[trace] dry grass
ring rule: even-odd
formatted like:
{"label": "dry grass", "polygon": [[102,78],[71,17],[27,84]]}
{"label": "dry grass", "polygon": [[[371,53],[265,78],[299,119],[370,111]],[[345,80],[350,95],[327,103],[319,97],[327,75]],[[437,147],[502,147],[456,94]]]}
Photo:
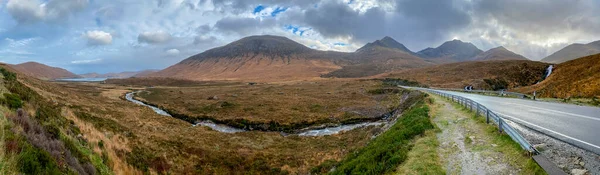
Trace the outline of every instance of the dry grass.
{"label": "dry grass", "polygon": [[363,80],[365,81],[331,81],[299,82],[276,84],[260,84],[254,85],[242,84],[220,85],[209,85],[198,87],[177,87],[151,88],[144,92],[139,94],[142,100],[163,107],[174,113],[195,117],[207,117],[219,120],[230,120],[243,119],[252,122],[268,123],[273,122],[285,125],[301,123],[318,123],[325,121],[340,122],[363,118],[377,118],[397,107],[401,95],[393,93],[375,94],[368,91],[382,88],[381,81]]}
{"label": "dry grass", "polygon": [[[111,161],[110,167],[116,172],[134,174],[138,171],[132,169],[127,160],[140,160],[140,167],[147,166],[151,172],[166,168],[166,172],[174,174],[236,174],[243,173],[252,174],[307,173],[310,168],[330,159],[339,160],[350,152],[366,145],[374,134],[380,131],[374,127],[363,128],[332,136],[318,137],[303,137],[291,136],[285,137],[276,132],[262,132],[256,131],[232,134],[221,133],[204,127],[193,127],[188,123],[175,118],[160,116],[148,108],[130,103],[119,98],[131,87],[106,84],[84,83],[52,83],[34,82],[44,93],[55,98],[58,103],[67,105],[63,111],[64,116],[73,120],[90,143],[98,143],[101,139]],[[318,86],[324,82],[313,84],[312,98],[327,102],[332,102],[330,95],[340,97],[343,95],[336,95],[336,87],[345,91],[343,82],[333,82],[336,86]],[[281,84],[259,84],[255,90],[261,93],[273,91],[273,97],[286,98],[286,96],[279,95],[277,90],[266,90],[269,85],[292,91],[294,86],[285,83]],[[232,90],[222,94],[239,93],[238,97],[257,98],[243,89],[235,89],[236,85],[220,85],[224,90]],[[180,90],[193,92],[205,88],[216,90],[218,86],[214,87],[203,85],[194,87],[158,88],[162,90],[173,90],[176,94]],[[374,85],[378,83],[366,81],[348,83],[358,91],[363,85]],[[86,113],[102,120],[83,120],[76,116],[76,112]],[[371,102],[376,101],[371,97],[363,97]],[[230,98],[217,93],[220,99]],[[245,87],[248,85],[238,83],[237,87]],[[204,100],[210,96],[198,95]],[[100,152],[100,148],[95,147],[94,152]],[[292,96],[286,100],[296,99],[298,97]],[[167,167],[164,162],[154,160],[166,160]],[[370,88],[364,88],[365,93]],[[136,154],[130,154],[134,149]],[[108,119],[115,122],[106,122]]]}
{"label": "dry grass", "polygon": [[391,73],[388,77],[405,79],[415,81],[432,87],[449,88],[462,88],[468,85],[472,85],[477,89],[491,89],[490,85],[483,81],[486,79],[494,79],[499,78],[505,80],[509,84],[509,88],[530,85],[535,83],[543,78],[545,70],[548,64],[534,61],[512,60],[507,61],[479,61],[465,62],[446,64],[417,69],[412,69]]}
{"label": "dry grass", "polygon": [[518,89],[520,92],[531,93],[536,90],[539,97],[562,98],[600,98],[600,73],[600,54],[596,54],[563,63],[555,66],[553,73],[545,80],[539,84]]}

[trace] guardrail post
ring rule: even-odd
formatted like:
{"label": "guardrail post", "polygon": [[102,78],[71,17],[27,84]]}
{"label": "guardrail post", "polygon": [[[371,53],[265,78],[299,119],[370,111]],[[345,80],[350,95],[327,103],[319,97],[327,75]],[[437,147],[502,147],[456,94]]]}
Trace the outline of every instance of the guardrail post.
{"label": "guardrail post", "polygon": [[476,103],[476,108],[477,108],[476,112],[476,116],[480,115],[479,114],[480,108],[479,103]]}
{"label": "guardrail post", "polygon": [[490,113],[489,109],[486,109],[486,123],[489,124],[489,119]]}
{"label": "guardrail post", "polygon": [[503,132],[502,128],[503,124],[503,121],[500,117],[498,120],[499,125],[498,129],[499,127],[499,132],[502,133]]}

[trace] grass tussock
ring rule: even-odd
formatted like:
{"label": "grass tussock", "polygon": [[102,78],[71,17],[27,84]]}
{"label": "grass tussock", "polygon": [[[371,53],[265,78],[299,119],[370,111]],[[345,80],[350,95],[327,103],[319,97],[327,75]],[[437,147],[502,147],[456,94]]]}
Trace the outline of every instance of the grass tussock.
{"label": "grass tussock", "polygon": [[419,102],[416,106],[405,112],[391,128],[376,138],[365,147],[349,155],[344,159],[335,167],[335,171],[329,173],[332,174],[380,174],[392,171],[400,164],[408,158],[408,153],[413,147],[415,145],[410,143],[415,136],[422,135],[426,130],[435,129],[429,118],[429,109],[423,102]]}

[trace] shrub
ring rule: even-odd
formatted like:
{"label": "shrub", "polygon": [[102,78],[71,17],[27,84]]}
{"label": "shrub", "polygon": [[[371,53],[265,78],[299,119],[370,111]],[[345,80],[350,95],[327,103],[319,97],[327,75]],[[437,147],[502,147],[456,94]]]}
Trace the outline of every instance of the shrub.
{"label": "shrub", "polygon": [[425,132],[426,130],[435,128],[428,117],[429,108],[421,101],[415,107],[411,109],[399,118],[397,123],[392,126],[389,130],[376,138],[365,147],[347,156],[331,174],[384,174],[394,169],[399,164],[405,161],[408,152],[411,148],[410,140],[416,136]]}
{"label": "shrub", "polygon": [[57,164],[52,158],[48,152],[35,148],[29,145],[25,145],[21,153],[18,158],[19,164],[19,169],[22,173],[29,174],[62,174]]}
{"label": "shrub", "polygon": [[8,81],[12,81],[16,80],[16,73],[11,72],[3,68],[0,68],[0,71],[4,77],[4,79]]}
{"label": "shrub", "polygon": [[4,97],[6,102],[9,107],[9,108],[13,109],[17,109],[22,107],[23,105],[23,103],[19,95],[15,94],[8,93],[4,93]]}

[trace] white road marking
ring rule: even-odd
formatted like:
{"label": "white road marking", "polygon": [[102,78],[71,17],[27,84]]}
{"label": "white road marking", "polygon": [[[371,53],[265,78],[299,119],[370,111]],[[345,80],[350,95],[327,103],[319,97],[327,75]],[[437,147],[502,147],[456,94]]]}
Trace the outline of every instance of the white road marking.
{"label": "white road marking", "polygon": [[566,135],[540,126],[526,121],[520,119],[506,114],[494,111],[495,113],[503,115],[504,117],[508,117],[512,119],[517,120],[526,124],[548,131],[563,137],[579,142],[596,148],[600,150],[600,146],[595,145],[578,139],[573,137],[569,136]]}
{"label": "white road marking", "polygon": [[507,104],[511,104],[524,106],[532,108],[544,110],[549,111],[556,113],[560,113],[561,114],[573,116],[583,118],[599,121],[600,121],[600,118],[591,117],[583,115],[570,113],[561,111],[538,107],[527,105],[516,103],[510,103],[510,102]]}

